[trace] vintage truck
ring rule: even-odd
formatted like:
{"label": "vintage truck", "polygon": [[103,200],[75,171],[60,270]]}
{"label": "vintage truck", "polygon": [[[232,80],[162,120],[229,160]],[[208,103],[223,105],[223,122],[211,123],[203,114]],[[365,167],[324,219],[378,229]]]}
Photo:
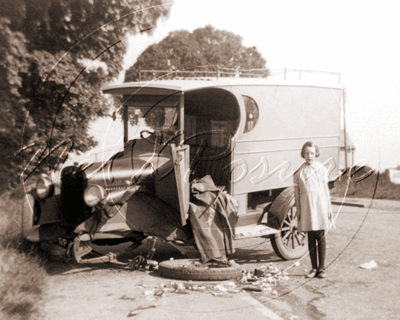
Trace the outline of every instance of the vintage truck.
{"label": "vintage truck", "polygon": [[232,229],[233,240],[254,237],[269,237],[274,250],[282,259],[296,259],[307,253],[306,234],[298,232],[293,190],[293,174],[303,161],[300,155],[301,146],[310,139],[319,146],[321,155],[319,161],[326,165],[331,183],[338,177],[340,129],[343,90],[339,84],[319,85],[314,82],[235,77],[204,77],[192,79],[184,78],[126,83],[104,87],[103,93],[113,95],[118,103],[117,122],[120,117],[123,123],[123,148],[107,160],[64,167],[58,192],[50,178],[42,175],[35,186],[28,187],[22,211],[24,237],[30,241],[37,242],[59,254],[72,256],[79,263],[119,262],[114,253],[94,256],[92,247],[130,242],[134,248],[150,235],[177,245],[193,244],[187,223],[191,195],[190,182],[208,175],[219,188],[223,189],[239,203],[236,222]]}

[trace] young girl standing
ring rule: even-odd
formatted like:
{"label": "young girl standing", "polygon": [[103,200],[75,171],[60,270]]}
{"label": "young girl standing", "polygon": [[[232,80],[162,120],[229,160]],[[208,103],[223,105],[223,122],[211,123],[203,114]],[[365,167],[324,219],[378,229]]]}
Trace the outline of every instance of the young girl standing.
{"label": "young girl standing", "polygon": [[328,187],[328,172],[324,165],[314,160],[319,156],[319,147],[309,140],[303,146],[301,152],[301,157],[306,160],[294,174],[294,179],[295,201],[298,219],[298,232],[307,232],[308,236],[308,244],[312,268],[307,277],[311,278],[316,276],[322,278],[326,278],[325,267],[325,255],[326,251],[325,232],[333,222],[333,218],[330,195]]}

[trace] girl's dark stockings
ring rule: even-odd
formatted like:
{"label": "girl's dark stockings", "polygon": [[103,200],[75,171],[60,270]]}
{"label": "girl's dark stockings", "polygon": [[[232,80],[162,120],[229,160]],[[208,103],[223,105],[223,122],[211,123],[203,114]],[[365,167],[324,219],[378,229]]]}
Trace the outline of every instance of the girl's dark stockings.
{"label": "girl's dark stockings", "polygon": [[[311,262],[312,266],[312,269],[319,270],[321,271],[325,269],[325,255],[326,251],[325,232],[324,230],[320,230],[316,231],[308,231],[308,244],[310,255]],[[317,252],[316,248],[318,248],[318,258],[319,258],[317,261]],[[319,264],[318,265],[318,261],[319,259]]]}

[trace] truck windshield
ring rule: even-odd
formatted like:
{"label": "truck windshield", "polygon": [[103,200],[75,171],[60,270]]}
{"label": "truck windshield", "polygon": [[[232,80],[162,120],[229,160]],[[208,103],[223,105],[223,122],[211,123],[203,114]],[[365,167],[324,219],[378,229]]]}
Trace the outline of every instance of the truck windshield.
{"label": "truck windshield", "polygon": [[178,130],[178,126],[177,122],[178,116],[178,111],[176,107],[143,107],[127,106],[127,115],[128,119],[127,123],[128,127],[128,133],[129,139],[136,137],[142,130],[155,131],[173,132]]}

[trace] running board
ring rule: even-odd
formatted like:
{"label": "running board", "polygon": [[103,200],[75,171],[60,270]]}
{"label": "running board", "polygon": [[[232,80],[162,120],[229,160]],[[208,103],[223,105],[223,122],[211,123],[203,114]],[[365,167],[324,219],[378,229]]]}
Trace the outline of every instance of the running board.
{"label": "running board", "polygon": [[234,240],[249,238],[264,236],[266,236],[274,234],[279,234],[280,230],[275,229],[262,224],[258,224],[260,225],[252,225],[241,227],[239,227],[235,228],[235,233],[233,237]]}

